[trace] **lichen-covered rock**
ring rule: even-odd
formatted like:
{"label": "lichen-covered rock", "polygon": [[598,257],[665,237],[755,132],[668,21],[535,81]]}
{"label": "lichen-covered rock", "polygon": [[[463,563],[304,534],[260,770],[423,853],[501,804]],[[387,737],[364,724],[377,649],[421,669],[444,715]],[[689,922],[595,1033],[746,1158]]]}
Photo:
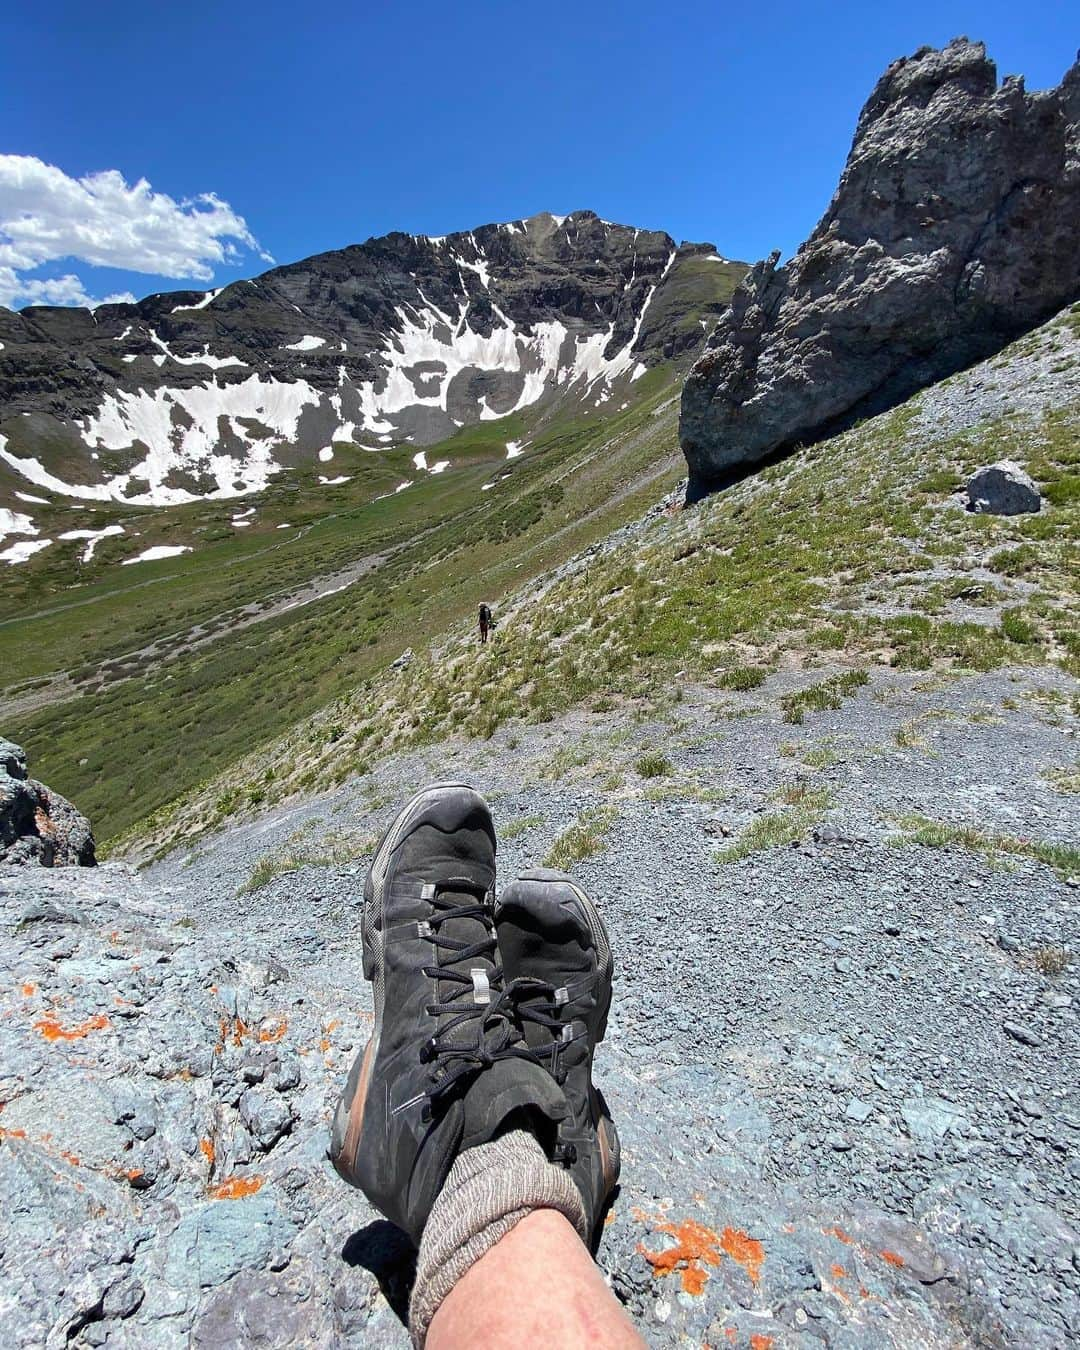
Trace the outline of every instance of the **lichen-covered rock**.
{"label": "lichen-covered rock", "polygon": [[777,268],[778,253],[751,269],[685,384],[679,432],[695,497],[723,482],[732,469],[829,433],[856,418],[882,411],[919,389],[994,352],[1080,295],[1080,252],[1075,245],[1080,206],[1080,62],[1072,67],[1057,88],[1029,95],[1021,78],[1009,76],[1001,85],[982,45],[963,38],[939,50],[926,48],[889,66],[863,110],[844,172],[826,215],[789,263]]}
{"label": "lichen-covered rock", "polygon": [[1041,505],[1041,496],[1034,482],[1018,463],[1003,459],[996,464],[978,469],[968,482],[966,490],[970,510],[979,513],[1009,515],[1039,512]]}
{"label": "lichen-covered rock", "polygon": [[27,760],[22,748],[7,740],[0,739],[0,865],[38,864],[49,867],[74,865],[93,866],[95,862],[94,842],[89,822],[68,801],[39,782],[28,777]]}

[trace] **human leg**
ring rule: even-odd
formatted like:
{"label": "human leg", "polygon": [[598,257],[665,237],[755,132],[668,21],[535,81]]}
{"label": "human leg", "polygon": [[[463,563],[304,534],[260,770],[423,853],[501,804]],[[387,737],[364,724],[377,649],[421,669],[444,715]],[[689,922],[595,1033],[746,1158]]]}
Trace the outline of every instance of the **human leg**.
{"label": "human leg", "polygon": [[431,1322],[426,1342],[427,1350],[461,1350],[481,1344],[488,1350],[512,1350],[541,1345],[550,1350],[633,1350],[644,1345],[630,1319],[606,1283],[575,1230],[562,1214],[544,1207],[528,1213],[462,1277],[447,1296]]}

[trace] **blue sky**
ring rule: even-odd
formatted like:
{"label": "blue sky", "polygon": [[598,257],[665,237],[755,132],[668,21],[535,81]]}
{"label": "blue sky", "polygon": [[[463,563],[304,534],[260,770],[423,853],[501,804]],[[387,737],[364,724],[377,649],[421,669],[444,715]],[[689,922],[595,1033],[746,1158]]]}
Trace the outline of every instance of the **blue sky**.
{"label": "blue sky", "polygon": [[147,5],[144,0],[37,4],[15,1],[0,20],[0,301],[20,304],[217,285],[283,262],[396,229],[436,234],[548,210],[593,209],[606,218],[669,231],[678,239],[711,240],[728,256],[754,260],[778,246],[787,254],[806,236],[826,206],[844,161],[860,106],[889,60],[961,33],[984,40],[1001,74],[1024,73],[1032,89],[1055,84],[1075,57],[1080,28],[1075,2],[915,0],[901,6],[859,3],[659,4],[640,1],[544,6],[515,3],[287,3]]}

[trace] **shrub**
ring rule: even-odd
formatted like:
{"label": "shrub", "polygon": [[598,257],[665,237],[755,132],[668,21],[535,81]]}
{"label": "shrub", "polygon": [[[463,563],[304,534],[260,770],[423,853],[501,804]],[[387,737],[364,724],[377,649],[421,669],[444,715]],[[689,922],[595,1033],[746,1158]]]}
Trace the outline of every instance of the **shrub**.
{"label": "shrub", "polygon": [[759,688],[765,681],[769,673],[766,668],[748,666],[730,668],[722,673],[718,681],[719,687],[742,692],[746,692]]}

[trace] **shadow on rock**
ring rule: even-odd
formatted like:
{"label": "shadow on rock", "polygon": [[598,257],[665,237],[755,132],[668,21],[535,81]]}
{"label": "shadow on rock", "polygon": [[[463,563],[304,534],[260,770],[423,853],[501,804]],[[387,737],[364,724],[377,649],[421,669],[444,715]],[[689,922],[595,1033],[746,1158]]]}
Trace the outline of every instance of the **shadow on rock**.
{"label": "shadow on rock", "polygon": [[389,1221],[380,1219],[353,1233],[344,1244],[341,1255],[347,1265],[364,1267],[375,1277],[385,1298],[403,1325],[407,1325],[409,1296],[415,1276],[416,1250],[406,1235]]}

